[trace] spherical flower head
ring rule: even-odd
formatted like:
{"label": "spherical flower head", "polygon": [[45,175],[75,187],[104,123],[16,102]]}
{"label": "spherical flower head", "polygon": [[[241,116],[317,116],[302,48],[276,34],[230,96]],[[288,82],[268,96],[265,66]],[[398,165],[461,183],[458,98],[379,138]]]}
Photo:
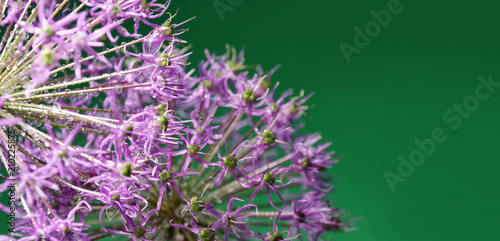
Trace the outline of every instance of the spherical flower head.
{"label": "spherical flower head", "polygon": [[[349,231],[350,219],[325,199],[332,189],[325,174],[336,162],[327,142],[321,145],[319,134],[302,134],[303,114],[308,108],[306,102],[311,95],[294,95],[291,89],[278,96],[277,86],[272,77],[277,68],[266,71],[260,66],[246,64],[243,52],[227,45],[225,54],[218,55],[205,50],[206,58],[194,69],[186,41],[182,37],[189,20],[179,20],[169,7],[171,1],[143,0],[110,1],[90,0],[74,5],[62,0],[6,1],[0,12],[3,37],[0,41],[0,119],[1,165],[12,177],[0,186],[0,191],[6,191],[13,180],[17,180],[14,206],[2,207],[2,211],[16,210],[16,232],[1,239],[40,240],[102,240],[114,235],[120,239],[143,240],[262,240],[269,241],[290,240],[299,236],[305,240],[317,240],[324,232]],[[262,225],[270,219],[274,219],[272,228],[262,233]]]}

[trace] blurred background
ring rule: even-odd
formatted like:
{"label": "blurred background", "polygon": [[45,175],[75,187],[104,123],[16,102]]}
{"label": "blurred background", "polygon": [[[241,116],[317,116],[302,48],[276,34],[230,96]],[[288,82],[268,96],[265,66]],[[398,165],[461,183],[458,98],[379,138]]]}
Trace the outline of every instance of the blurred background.
{"label": "blurred background", "polygon": [[[355,224],[357,231],[327,236],[330,240],[347,241],[358,240],[400,241],[443,240],[500,240],[500,234],[497,227],[500,222],[500,202],[498,174],[500,170],[500,87],[492,87],[492,94],[484,86],[479,91],[480,96],[489,96],[480,101],[476,96],[476,89],[481,83],[477,77],[482,76],[488,81],[500,82],[500,30],[498,30],[500,2],[492,0],[469,1],[461,0],[448,1],[414,0],[320,0],[307,1],[259,0],[174,0],[172,6],[179,9],[177,22],[196,15],[194,20],[186,24],[191,30],[182,37],[193,44],[193,68],[204,57],[203,50],[207,48],[218,54],[224,54],[224,45],[228,43],[238,48],[246,47],[247,64],[260,64],[268,71],[277,64],[283,65],[273,77],[273,81],[280,81],[280,92],[290,88],[316,93],[309,103],[306,131],[321,132],[325,141],[333,141],[332,147],[340,157],[340,162],[332,170],[337,189],[329,198],[349,213],[350,217],[362,217]],[[405,177],[399,173],[400,156],[408,160],[411,153],[419,149],[414,140],[423,141],[433,136],[432,131],[441,129],[447,138],[428,155],[420,166],[401,170]],[[390,179],[394,188],[392,192],[385,176],[386,171],[400,177]],[[355,32],[357,26],[363,34]]]}
{"label": "blurred background", "polygon": [[[279,92],[293,87],[296,91],[315,92],[305,118],[308,132],[321,132],[325,141],[331,141],[340,161],[331,171],[337,188],[328,198],[353,218],[362,218],[353,224],[358,230],[347,233],[324,235],[325,240],[351,241],[492,240],[500,240],[500,202],[498,174],[500,170],[500,112],[500,30],[498,30],[500,2],[493,0],[468,1],[464,0],[445,1],[417,0],[319,0],[307,1],[261,0],[173,0],[172,11],[179,10],[175,20],[180,21],[196,16],[194,20],[184,25],[191,29],[182,37],[194,45],[191,60],[194,68],[204,56],[203,51],[206,47],[219,55],[224,53],[226,43],[234,45],[238,50],[246,46],[246,64],[261,64],[266,71],[279,64],[283,64],[272,80],[280,83]],[[439,143],[432,139],[436,132],[440,132]],[[424,150],[415,143],[426,143]]]}

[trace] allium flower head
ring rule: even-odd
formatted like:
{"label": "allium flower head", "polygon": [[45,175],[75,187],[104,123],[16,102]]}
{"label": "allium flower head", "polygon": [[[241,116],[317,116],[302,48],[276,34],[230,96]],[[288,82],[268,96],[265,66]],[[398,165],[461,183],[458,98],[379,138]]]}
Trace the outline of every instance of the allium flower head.
{"label": "allium flower head", "polygon": [[[178,21],[168,8],[171,1],[143,0],[88,0],[74,1],[33,0],[0,2],[1,19],[0,62],[0,159],[10,177],[0,187],[4,192],[13,181],[16,186],[16,231],[7,236],[0,236],[0,240],[98,240],[113,235],[128,240],[260,240],[273,241],[294,239],[315,240],[324,232],[349,230],[348,221],[325,199],[332,188],[324,174],[336,161],[333,153],[326,150],[329,144],[319,144],[320,134],[304,135],[297,132],[302,126],[301,117],[307,109],[306,100],[311,97],[287,91],[280,96],[271,78],[277,67],[268,72],[246,66],[243,54],[230,47],[221,57],[206,51],[206,58],[196,69],[188,59],[190,53],[181,37],[189,20]],[[0,206],[3,211],[10,212],[11,206]]]}

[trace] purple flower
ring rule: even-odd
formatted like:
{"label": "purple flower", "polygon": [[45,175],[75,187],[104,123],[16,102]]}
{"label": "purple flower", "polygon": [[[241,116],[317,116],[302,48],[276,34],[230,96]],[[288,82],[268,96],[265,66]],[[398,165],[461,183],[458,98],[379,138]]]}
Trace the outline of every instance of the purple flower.
{"label": "purple flower", "polygon": [[280,172],[281,170],[285,170],[285,168],[279,167],[278,167],[269,172],[264,173],[254,178],[253,183],[255,187],[254,191],[253,192],[250,197],[249,203],[253,203],[252,202],[257,194],[261,189],[265,187],[268,199],[269,202],[271,206],[279,211],[281,210],[280,208],[276,207],[271,198],[270,192],[271,190],[278,196],[282,203],[286,204],[283,199],[283,198],[277,189],[286,186],[291,183],[289,183],[281,185],[275,185],[276,181],[276,177]]}
{"label": "purple flower", "polygon": [[[143,240],[194,240],[205,241],[237,239],[275,241],[299,237],[305,240],[318,240],[324,232],[350,231],[350,222],[341,211],[325,200],[332,188],[325,173],[337,162],[328,144],[320,144],[320,134],[304,134],[302,117],[308,108],[306,102],[312,95],[296,94],[289,90],[280,95],[272,77],[278,66],[268,71],[259,66],[245,64],[244,52],[227,45],[225,54],[219,55],[205,50],[206,58],[194,70],[187,41],[181,38],[190,20],[177,20],[175,11],[169,9],[170,1],[144,0],[82,0],[75,5],[71,1],[53,0],[6,1],[2,8],[1,24],[3,36],[0,40],[0,165],[9,175],[0,186],[0,191],[7,191],[15,183],[15,201],[12,206],[0,206],[1,211],[15,214],[15,232],[0,239],[37,240],[100,240],[116,234],[120,239]],[[274,218],[272,228],[261,235],[262,226],[268,224],[270,218]]]}
{"label": "purple flower", "polygon": [[207,203],[207,210],[214,216],[218,219],[212,226],[212,229],[217,230],[220,228],[224,228],[225,240],[228,241],[229,239],[229,231],[231,231],[239,238],[238,232],[234,229],[236,228],[240,231],[248,234],[253,235],[252,231],[251,231],[245,226],[245,222],[239,220],[246,219],[253,214],[240,215],[240,213],[248,211],[251,208],[255,208],[257,213],[257,206],[252,204],[247,204],[237,208],[234,212],[232,211],[233,205],[234,200],[241,201],[244,200],[232,197],[228,202],[227,208],[225,213],[220,213],[214,209],[215,208]]}
{"label": "purple flower", "polygon": [[176,185],[174,181],[178,177],[189,175],[200,175],[196,172],[185,172],[177,173],[173,172],[172,167],[172,158],[173,157],[169,156],[166,166],[165,170],[162,170],[161,167],[157,166],[153,169],[151,176],[154,176],[150,179],[154,181],[157,171],[159,174],[159,181],[161,182],[159,190],[159,196],[157,206],[157,210],[159,211],[161,207],[161,203],[163,199],[163,194],[166,188],[169,187],[175,191],[184,201],[188,202]]}
{"label": "purple flower", "polygon": [[243,142],[231,153],[224,157],[223,158],[219,152],[218,156],[220,160],[219,162],[211,165],[222,167],[217,177],[214,182],[214,186],[219,186],[223,181],[224,177],[226,176],[227,172],[230,172],[236,181],[244,188],[249,188],[250,186],[249,179],[244,169],[238,166],[238,162],[240,162],[243,160],[237,160],[236,157],[238,153],[244,146],[246,142]]}

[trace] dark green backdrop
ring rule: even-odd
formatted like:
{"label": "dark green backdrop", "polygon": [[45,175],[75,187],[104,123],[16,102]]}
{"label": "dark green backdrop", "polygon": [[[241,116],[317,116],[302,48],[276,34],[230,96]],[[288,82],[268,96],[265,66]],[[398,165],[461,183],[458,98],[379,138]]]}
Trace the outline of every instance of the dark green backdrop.
{"label": "dark green backdrop", "polygon": [[[327,0],[319,1],[249,0],[173,0],[173,8],[180,7],[177,21],[194,16],[198,17],[186,25],[191,29],[183,37],[193,43],[195,53],[191,60],[197,63],[203,56],[202,50],[206,47],[222,55],[225,42],[240,47],[247,46],[247,63],[261,64],[268,70],[279,63],[283,65],[272,80],[281,82],[281,91],[289,87],[316,93],[310,102],[313,106],[307,117],[307,130],[311,132],[322,131],[325,140],[330,140],[341,159],[332,172],[336,181],[336,190],[330,197],[353,217],[363,217],[356,223],[357,231],[329,236],[333,240],[345,241],[358,240],[404,241],[437,240],[500,240],[500,201],[498,175],[500,164],[499,141],[500,137],[498,105],[500,101],[500,91],[488,93],[486,88],[480,89],[481,95],[490,95],[481,101],[475,97],[480,75],[500,83],[500,28],[498,30],[500,2],[492,0],[467,1],[463,0],[403,0],[399,2],[387,0]],[[432,131],[443,131],[447,140],[435,144],[435,151],[429,151],[421,165],[414,167],[403,167],[398,180],[404,182],[395,184],[392,192],[384,175],[387,171],[399,176],[400,154],[407,161],[411,153],[420,153],[415,141],[432,138]],[[386,14],[385,10],[392,11],[390,19],[377,31],[372,12]],[[359,40],[356,48],[356,26],[364,32],[368,24],[372,37]],[[461,104],[465,102],[469,108],[461,114],[453,112],[454,104]],[[344,42],[351,52],[349,64],[340,46]]]}
{"label": "dark green backdrop", "polygon": [[[500,201],[498,175],[500,164],[500,116],[499,112],[500,89],[478,104],[471,97],[480,83],[477,77],[492,74],[492,81],[500,81],[500,14],[500,1],[484,0],[473,1],[457,0],[402,0],[396,8],[397,3],[389,0],[325,0],[303,1],[265,0],[196,0],[174,1],[174,7],[180,6],[178,19],[198,16],[187,25],[191,29],[184,37],[194,44],[194,59],[199,60],[205,47],[223,54],[225,42],[240,47],[247,46],[247,63],[261,63],[267,70],[280,62],[283,66],[272,79],[281,82],[281,90],[291,87],[317,93],[310,101],[315,105],[307,114],[307,131],[322,131],[325,140],[330,140],[341,159],[332,172],[337,180],[336,191],[330,198],[355,217],[364,217],[354,224],[359,230],[350,233],[330,235],[332,240],[347,241],[356,240],[402,241],[439,240],[500,240]],[[435,151],[402,182],[396,184],[392,193],[383,174],[388,171],[398,175],[401,154],[406,160],[412,151],[419,150],[414,141],[432,138],[432,131],[441,127],[448,139],[436,145]],[[358,54],[352,54],[349,64],[340,48],[341,42],[354,46],[355,28],[365,29],[374,19],[370,11],[393,10],[391,19]],[[455,130],[457,122],[443,119],[445,113],[456,119],[459,114],[446,112],[456,104],[462,104],[468,102],[469,114]],[[222,15],[223,21],[213,5],[228,9]]]}

